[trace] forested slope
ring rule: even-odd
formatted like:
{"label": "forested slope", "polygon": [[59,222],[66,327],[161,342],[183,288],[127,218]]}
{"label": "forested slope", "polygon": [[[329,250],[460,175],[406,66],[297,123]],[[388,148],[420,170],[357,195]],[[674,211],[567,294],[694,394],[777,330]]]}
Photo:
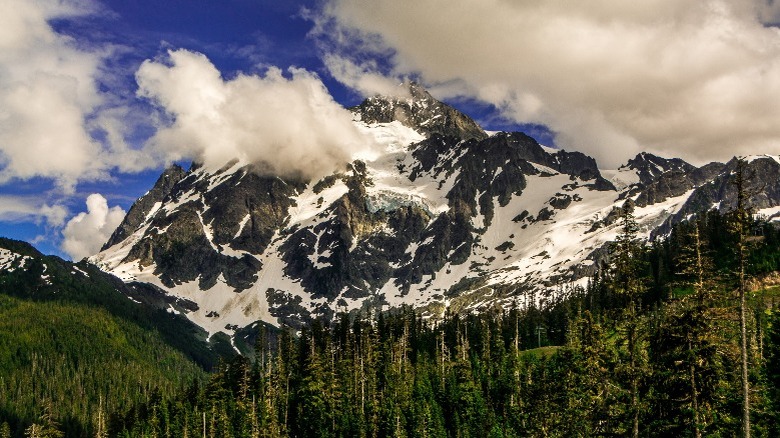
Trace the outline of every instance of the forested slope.
{"label": "forested slope", "polygon": [[109,422],[109,413],[149,400],[153,396],[169,395],[205,375],[204,367],[209,370],[218,355],[198,338],[199,330],[183,318],[133,302],[127,294],[131,287],[85,263],[74,264],[52,256],[44,256],[25,243],[0,238],[0,436],[19,436],[49,432],[57,430],[69,437],[92,437]]}
{"label": "forested slope", "polygon": [[203,370],[178,351],[163,342],[159,334],[117,317],[102,309],[69,303],[49,301],[39,302],[0,295],[0,424],[5,420],[17,436],[35,422],[44,426],[41,416],[47,409],[66,436],[94,436],[98,428],[108,423],[108,413],[126,408],[160,394],[170,394],[204,375]]}
{"label": "forested slope", "polygon": [[[611,261],[585,289],[572,289],[568,298],[546,309],[525,308],[497,309],[477,315],[450,315],[437,325],[427,323],[411,309],[355,319],[344,317],[331,325],[316,324],[303,330],[299,336],[283,335],[275,349],[259,349],[253,361],[241,357],[221,365],[205,386],[194,386],[175,397],[151,400],[130,410],[110,427],[121,436],[180,436],[203,430],[214,436],[459,436],[739,436],[743,427],[743,409],[737,264],[733,216],[710,213],[676,227],[668,238],[647,246],[634,238],[629,209],[623,213],[623,232],[611,248]],[[780,313],[774,307],[780,292],[772,282],[778,269],[780,233],[773,225],[756,221],[741,229],[750,245],[746,254],[753,287],[747,290],[746,311],[750,428],[755,437],[780,435]]]}

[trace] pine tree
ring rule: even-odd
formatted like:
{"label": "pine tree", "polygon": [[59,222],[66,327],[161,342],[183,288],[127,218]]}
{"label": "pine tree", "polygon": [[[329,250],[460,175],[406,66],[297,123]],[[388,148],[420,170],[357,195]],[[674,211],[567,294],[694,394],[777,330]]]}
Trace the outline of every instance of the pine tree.
{"label": "pine tree", "polygon": [[444,425],[444,420],[441,407],[436,400],[430,373],[426,371],[415,372],[415,377],[410,418],[410,436],[435,438],[436,437],[446,437],[446,432]]}
{"label": "pine tree", "polygon": [[[606,335],[601,325],[597,323],[589,311],[585,311],[582,315],[573,322],[567,346],[561,353],[569,355],[569,370],[576,375],[567,395],[571,398],[574,404],[570,406],[570,411],[579,411],[582,436],[602,436],[611,434],[610,426],[613,422],[611,417],[610,406],[615,404],[618,397],[614,388],[616,387],[613,374],[616,360],[614,349],[608,344]],[[571,353],[566,352],[571,349]]]}
{"label": "pine tree", "polygon": [[331,397],[328,359],[317,346],[315,338],[316,331],[311,329],[311,333],[302,335],[302,347],[307,350],[305,354],[306,359],[300,384],[296,396],[297,405],[295,426],[299,431],[300,435],[315,437],[324,437],[332,435],[332,431],[333,401]]}
{"label": "pine tree", "polygon": [[770,433],[773,436],[780,436],[780,310],[775,309],[772,313],[769,319],[769,325],[766,334],[766,361],[764,371],[767,384],[767,397],[769,401]]}
{"label": "pine tree", "polygon": [[633,202],[627,201],[621,209],[621,231],[611,248],[611,287],[616,295],[625,303],[622,320],[623,336],[626,343],[628,358],[627,376],[629,385],[630,403],[629,412],[631,419],[631,435],[635,438],[639,437],[639,419],[640,411],[639,388],[640,379],[642,372],[642,355],[639,310],[639,302],[646,288],[643,281],[642,274],[643,264],[642,257],[643,247],[637,237],[639,229],[633,214]]}
{"label": "pine tree", "polygon": [[724,354],[721,350],[720,334],[712,325],[706,314],[707,309],[688,300],[680,300],[668,304],[660,310],[650,337],[650,348],[653,367],[653,394],[649,416],[652,421],[653,430],[662,435],[677,436],[687,434],[698,437],[711,426],[722,383],[725,379]]}
{"label": "pine tree", "polygon": [[30,438],[60,438],[64,437],[64,433],[59,429],[59,425],[53,417],[52,410],[52,403],[48,400],[44,400],[43,405],[42,412],[39,418],[39,423],[34,423],[25,430],[25,437]]}
{"label": "pine tree", "polygon": [[705,244],[700,231],[700,223],[698,219],[692,222],[691,243],[683,248],[679,262],[682,268],[681,274],[689,276],[689,282],[693,288],[693,306],[688,305],[685,313],[679,318],[680,326],[686,334],[688,373],[688,378],[690,385],[690,391],[692,426],[695,438],[700,438],[702,429],[701,412],[702,407],[700,399],[702,392],[701,378],[697,385],[697,378],[703,374],[701,370],[697,370],[697,366],[712,357],[705,358],[701,356],[712,355],[715,343],[712,339],[709,322],[706,314],[708,310],[712,292],[716,286],[713,261],[706,255]]}
{"label": "pine tree", "polygon": [[289,433],[290,427],[289,419],[291,414],[290,409],[291,386],[293,375],[293,369],[297,358],[296,354],[295,341],[292,334],[286,330],[282,332],[278,342],[277,349],[276,364],[274,368],[274,378],[270,379],[271,384],[277,388],[275,392],[278,402],[274,404],[278,405],[279,415],[279,428],[282,435]]}
{"label": "pine tree", "polygon": [[747,265],[749,253],[749,240],[752,223],[752,215],[748,205],[749,197],[747,185],[747,163],[742,157],[736,160],[736,166],[732,182],[735,186],[737,202],[735,207],[731,214],[731,230],[736,239],[735,250],[737,258],[736,275],[739,300],[740,343],[741,357],[742,405],[742,434],[743,438],[749,438],[751,434],[750,419],[750,388],[749,375],[746,294],[747,294]]}

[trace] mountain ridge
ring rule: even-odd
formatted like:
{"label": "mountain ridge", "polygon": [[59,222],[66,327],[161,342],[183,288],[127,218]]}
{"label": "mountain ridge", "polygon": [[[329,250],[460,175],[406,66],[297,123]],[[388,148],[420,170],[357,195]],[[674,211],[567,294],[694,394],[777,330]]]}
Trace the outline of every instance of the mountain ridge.
{"label": "mountain ridge", "polygon": [[[594,159],[581,153],[545,148],[523,133],[486,133],[471,118],[436,100],[416,84],[410,84],[410,97],[373,97],[352,109],[357,127],[386,148],[372,157],[357,157],[345,168],[317,181],[302,181],[255,173],[247,163],[232,162],[215,171],[195,165],[187,171],[171,168],[134,206],[107,246],[89,260],[126,281],[151,283],[183,302],[197,303],[189,309],[175,308],[210,333],[231,332],[259,321],[298,327],[313,318],[331,318],[338,312],[369,311],[407,305],[418,307],[429,317],[437,317],[446,309],[459,310],[511,305],[545,305],[566,287],[583,286],[605,254],[604,245],[616,236],[615,210],[629,199],[635,203],[643,236],[650,238],[696,211],[712,208],[719,198],[725,210],[731,201],[728,189],[713,192],[708,184],[723,186],[728,179],[729,164],[712,163],[698,168],[678,158],[666,159],[642,152],[616,171],[601,170]],[[750,161],[767,182],[780,174],[771,157]],[[780,197],[773,191],[758,205],[765,210],[780,206]]]}

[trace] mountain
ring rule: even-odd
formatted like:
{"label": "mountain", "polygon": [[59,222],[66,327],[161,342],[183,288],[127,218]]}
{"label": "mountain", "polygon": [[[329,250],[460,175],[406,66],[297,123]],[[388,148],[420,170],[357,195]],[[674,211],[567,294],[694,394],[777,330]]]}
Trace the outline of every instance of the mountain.
{"label": "mountain", "polygon": [[[211,334],[222,332],[231,335],[257,322],[298,327],[313,318],[330,318],[338,311],[373,311],[410,304],[433,318],[447,309],[458,311],[533,303],[544,306],[571,286],[584,285],[607,253],[605,245],[617,235],[617,209],[628,201],[633,202],[643,235],[650,238],[701,209],[728,209],[733,203],[733,189],[728,182],[735,162],[696,167],[680,159],[667,159],[643,152],[615,171],[600,169],[594,159],[583,154],[545,147],[523,133],[485,133],[473,119],[438,101],[416,84],[406,84],[397,97],[372,97],[352,109],[356,126],[385,148],[369,159],[356,159],[340,171],[314,182],[257,173],[253,165],[235,160],[215,169],[196,163],[187,171],[175,166],[166,170],[151,190],[134,204],[123,222],[100,253],[90,258],[90,262],[132,284],[150,284],[167,294],[171,311],[179,312]],[[756,185],[767,189],[755,195],[755,205],[771,216],[780,213],[780,164],[777,157],[753,157],[748,164]]]}

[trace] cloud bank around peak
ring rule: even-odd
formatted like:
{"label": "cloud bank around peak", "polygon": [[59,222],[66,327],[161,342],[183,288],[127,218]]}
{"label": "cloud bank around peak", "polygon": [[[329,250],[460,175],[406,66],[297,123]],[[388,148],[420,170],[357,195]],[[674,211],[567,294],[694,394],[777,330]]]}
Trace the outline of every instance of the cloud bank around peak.
{"label": "cloud bank around peak", "polygon": [[348,111],[335,102],[317,75],[302,69],[291,68],[287,78],[279,68],[271,68],[263,75],[240,74],[231,79],[224,79],[214,65],[202,54],[181,49],[169,52],[166,60],[146,60],[136,74],[140,96],[150,99],[166,114],[150,142],[151,147],[173,160],[189,158],[211,167],[219,167],[234,159],[258,165],[260,171],[275,175],[311,177],[324,176],[349,161],[354,153],[373,146],[371,141],[357,130]]}
{"label": "cloud bank around peak", "polygon": [[[780,17],[774,2],[759,0],[745,2],[682,0],[654,0],[640,4],[614,0],[598,0],[590,2],[481,0],[429,1],[372,0],[369,6],[358,0],[329,0],[315,17],[314,35],[326,52],[326,64],[335,78],[359,91],[373,91],[385,84],[371,68],[363,68],[373,56],[390,54],[389,78],[418,75],[429,84],[448,84],[453,93],[477,98],[496,105],[504,115],[518,122],[545,124],[555,132],[558,145],[592,154],[604,166],[616,166],[643,149],[667,156],[679,156],[697,163],[727,159],[736,154],[780,153],[780,33],[777,28],[764,26]],[[463,84],[455,91],[451,84]]]}

